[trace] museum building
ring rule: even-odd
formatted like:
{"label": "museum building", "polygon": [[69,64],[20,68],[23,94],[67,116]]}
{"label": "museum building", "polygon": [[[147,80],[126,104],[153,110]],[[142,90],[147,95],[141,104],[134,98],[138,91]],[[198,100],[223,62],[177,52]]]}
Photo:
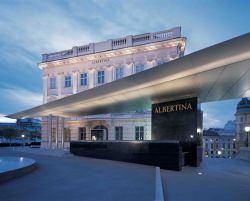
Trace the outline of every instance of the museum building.
{"label": "museum building", "polygon": [[[106,84],[157,66],[183,56],[186,42],[186,38],[181,36],[181,28],[177,27],[172,29],[158,32],[141,34],[133,36],[131,35],[116,39],[111,39],[106,41],[88,44],[81,46],[76,46],[71,49],[42,55],[42,62],[38,64],[39,68],[43,71],[43,103],[45,104],[101,85]],[[82,115],[62,118],[57,116],[45,117],[42,118],[42,147],[49,148],[69,148],[69,141],[84,140],[151,140],[151,110],[137,110],[128,112],[96,115]],[[51,132],[51,137],[47,134]]]}

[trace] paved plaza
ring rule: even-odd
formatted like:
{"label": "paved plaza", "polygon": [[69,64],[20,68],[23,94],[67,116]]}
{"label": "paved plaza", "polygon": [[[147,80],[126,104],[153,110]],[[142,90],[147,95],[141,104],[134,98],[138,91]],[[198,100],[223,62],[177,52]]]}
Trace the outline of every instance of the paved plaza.
{"label": "paved plaza", "polygon": [[200,167],[196,168],[186,167],[185,166],[183,172],[177,172],[166,170],[161,170],[161,173],[163,181],[165,196],[165,200],[170,201],[250,201],[250,162],[241,160],[219,159],[204,159]]}
{"label": "paved plaza", "polygon": [[[134,201],[140,201],[155,200],[155,167],[114,161],[94,159],[74,156],[70,154],[61,153],[55,150],[50,153],[45,150],[34,149],[35,155],[28,149],[18,149],[0,148],[0,156],[21,156],[33,158],[37,161],[37,169],[29,174],[20,177],[4,183],[0,184],[0,200],[9,201],[29,200],[36,201],[52,200],[69,201],[100,201],[104,200],[113,201],[121,201],[125,200]],[[162,179],[165,201],[250,201],[250,162],[240,160],[218,159],[205,159],[199,168],[185,167],[182,172],[165,170],[161,170]]]}
{"label": "paved plaza", "polygon": [[0,201],[22,201],[26,200],[33,201],[51,201],[49,200],[59,201],[118,201],[122,200],[127,201],[135,200],[142,201],[150,201],[154,200],[155,194],[155,167],[119,162],[79,157],[69,155],[65,156],[51,156],[39,154],[33,154],[21,152],[14,152],[9,149],[3,148],[0,151],[0,156],[23,156],[35,159],[37,163],[37,169],[28,174],[5,183],[0,184]]}

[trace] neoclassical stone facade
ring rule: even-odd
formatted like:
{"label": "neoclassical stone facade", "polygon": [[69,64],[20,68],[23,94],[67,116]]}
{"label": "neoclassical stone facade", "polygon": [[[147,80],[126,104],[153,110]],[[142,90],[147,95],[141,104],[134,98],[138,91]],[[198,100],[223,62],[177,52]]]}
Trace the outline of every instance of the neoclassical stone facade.
{"label": "neoclassical stone facade", "polygon": [[[250,134],[245,131],[245,127],[248,126],[249,128],[250,124],[250,100],[247,99],[249,98],[242,98],[242,99],[237,105],[235,116],[236,120],[236,129],[237,143],[238,149],[241,147],[246,147],[247,145],[247,143],[250,147]],[[248,138],[247,137],[248,134]],[[247,141],[248,139],[248,142]]]}
{"label": "neoclassical stone facade", "polygon": [[[184,55],[186,39],[181,36],[181,28],[177,27],[170,30],[125,37],[81,46],[76,46],[71,49],[49,54],[43,54],[42,61],[39,65],[43,72],[43,102],[46,103],[96,87],[148,69],[180,57]],[[151,140],[151,111],[131,111],[127,113],[117,114],[110,114],[90,116],[82,116],[66,118],[60,117],[51,117],[43,118],[42,125],[42,135],[43,141],[42,146],[55,148],[68,147],[70,140]],[[51,127],[52,132],[48,133]]]}

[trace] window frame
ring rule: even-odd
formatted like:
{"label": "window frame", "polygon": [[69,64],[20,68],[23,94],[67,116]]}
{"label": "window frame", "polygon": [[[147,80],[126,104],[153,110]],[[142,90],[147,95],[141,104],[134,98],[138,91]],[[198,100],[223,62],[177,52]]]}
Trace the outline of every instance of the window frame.
{"label": "window frame", "polygon": [[[50,77],[49,82],[49,89],[56,89],[56,77]],[[53,83],[52,81],[53,79]]]}
{"label": "window frame", "polygon": [[64,86],[65,88],[69,88],[72,87],[72,80],[71,75],[65,75],[64,80]]}
{"label": "window frame", "polygon": [[124,76],[124,67],[123,66],[119,66],[115,68],[115,79],[118,80],[123,78]]}
{"label": "window frame", "polygon": [[[137,73],[141,72],[145,70],[144,68],[144,64],[139,64],[135,65],[135,73]],[[139,69],[139,70],[138,71],[138,69]]]}
{"label": "window frame", "polygon": [[135,126],[135,140],[142,141],[140,140],[144,140],[144,135],[145,131],[144,126]]}
{"label": "window frame", "polygon": [[115,140],[123,140],[123,126],[115,126]]}
{"label": "window frame", "polygon": [[79,140],[86,140],[86,127],[80,127],[78,128]]}
{"label": "window frame", "polygon": [[105,82],[105,71],[103,70],[99,70],[101,71],[97,71],[97,84],[104,84]]}

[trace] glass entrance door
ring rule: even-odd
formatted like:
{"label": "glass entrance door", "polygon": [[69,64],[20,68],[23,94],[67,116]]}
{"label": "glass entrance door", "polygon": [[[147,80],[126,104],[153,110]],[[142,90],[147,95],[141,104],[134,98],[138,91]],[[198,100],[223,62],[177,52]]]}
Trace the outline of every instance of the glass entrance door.
{"label": "glass entrance door", "polygon": [[105,130],[103,129],[92,129],[91,132],[91,139],[94,140],[98,141],[99,140],[104,140],[105,138]]}

